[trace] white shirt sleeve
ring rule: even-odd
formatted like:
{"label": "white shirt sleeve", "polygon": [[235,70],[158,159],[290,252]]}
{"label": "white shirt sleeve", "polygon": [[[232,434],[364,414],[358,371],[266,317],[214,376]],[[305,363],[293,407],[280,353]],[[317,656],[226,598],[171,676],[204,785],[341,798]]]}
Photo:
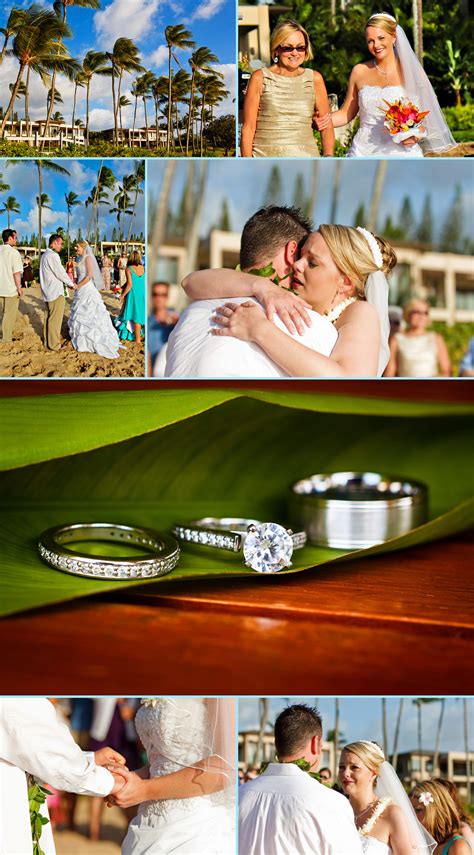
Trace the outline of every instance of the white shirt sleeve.
{"label": "white shirt sleeve", "polygon": [[105,796],[111,792],[114,782],[112,774],[106,769],[96,765],[93,753],[83,752],[75,742],[67,726],[59,722],[53,704],[45,698],[18,698],[16,699],[4,699],[1,704],[0,741],[0,756],[4,760],[34,776],[40,781],[60,789],[81,794]]}
{"label": "white shirt sleeve", "polygon": [[21,256],[19,251],[14,248],[13,247],[13,251],[11,255],[12,267],[12,274],[19,273],[23,273],[23,264]]}
{"label": "white shirt sleeve", "polygon": [[62,282],[66,285],[71,286],[71,281],[65,270],[62,265],[59,255],[53,251],[52,253],[48,253],[47,261],[49,265],[50,271]]}

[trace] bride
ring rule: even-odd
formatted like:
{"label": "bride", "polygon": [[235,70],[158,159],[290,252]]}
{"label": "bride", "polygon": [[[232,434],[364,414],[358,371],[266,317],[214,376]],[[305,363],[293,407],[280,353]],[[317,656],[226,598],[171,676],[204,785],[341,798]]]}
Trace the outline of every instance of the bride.
{"label": "bride", "polygon": [[430,855],[436,843],[417,819],[407,795],[392,766],[386,761],[382,748],[375,742],[362,740],[346,745],[341,754],[338,779],[354,811],[354,819],[360,835],[364,854],[370,855]]}
{"label": "bride", "polygon": [[[321,225],[318,231],[309,235],[302,248],[300,258],[293,263],[292,289],[297,291],[298,298],[265,279],[259,279],[258,288],[259,299],[266,308],[266,301],[273,304],[278,296],[280,305],[285,294],[289,312],[303,300],[333,325],[337,333],[337,340],[329,356],[324,356],[287,335],[266,317],[256,302],[245,302],[240,305],[230,302],[216,309],[215,321],[219,325],[213,332],[217,335],[230,335],[256,344],[291,377],[311,377],[381,376],[388,362],[389,352],[388,284],[386,276],[396,264],[396,253],[386,240],[364,229],[337,225]],[[199,300],[231,292],[237,297],[248,295],[255,280],[250,274],[227,270],[199,271],[189,275],[183,283],[186,290]]]}
{"label": "bride", "polygon": [[[399,156],[422,157],[425,151],[440,152],[453,148],[456,144],[447,125],[432,86],[422,66],[412,49],[404,31],[391,15],[383,12],[372,15],[366,25],[365,32],[368,49],[373,58],[366,62],[357,64],[351,71],[346,99],[341,109],[315,119],[318,129],[323,131],[331,122],[335,128],[349,124],[359,113],[360,125],[348,153],[348,157],[374,156],[393,157]],[[387,108],[384,99],[390,102],[409,97],[420,111],[430,111],[423,121],[425,136],[415,134],[400,144],[394,143],[384,126],[384,117],[381,108]]]}
{"label": "bride", "polygon": [[78,280],[74,288],[75,292],[68,323],[71,341],[76,351],[83,352],[91,352],[110,359],[118,358],[121,345],[119,338],[99,292],[103,287],[103,278],[91,247],[87,242],[82,240],[77,243],[76,251],[79,258],[77,269]]}
{"label": "bride", "polygon": [[235,705],[234,699],[218,698],[144,698],[135,720],[136,728],[147,753],[149,765],[135,772],[121,771],[127,782],[120,792],[107,800],[108,805],[115,804],[124,808],[139,804],[138,816],[131,822],[122,847],[122,855],[200,855],[231,855],[235,850]]}

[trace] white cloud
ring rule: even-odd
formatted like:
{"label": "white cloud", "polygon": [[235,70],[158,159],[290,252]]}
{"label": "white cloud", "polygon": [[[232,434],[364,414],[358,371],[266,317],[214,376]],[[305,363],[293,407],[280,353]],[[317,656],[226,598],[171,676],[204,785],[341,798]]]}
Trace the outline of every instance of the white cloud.
{"label": "white cloud", "polygon": [[200,19],[207,20],[213,17],[220,12],[221,9],[224,4],[225,0],[204,0],[201,4],[200,3],[190,18],[191,21]]}
{"label": "white cloud", "polygon": [[228,64],[218,64],[212,66],[213,70],[222,73],[224,76],[223,81],[229,93],[225,100],[220,103],[214,112],[216,116],[220,116],[230,114],[235,114],[235,101],[234,101],[236,93],[236,68],[235,64],[230,63]]}
{"label": "white cloud", "polygon": [[150,56],[146,58],[146,65],[153,65],[157,68],[163,66],[168,63],[169,54],[168,49],[166,45],[160,45]]}
{"label": "white cloud", "polygon": [[91,130],[109,129],[114,127],[113,109],[94,108],[90,111],[89,118],[89,126]]}
{"label": "white cloud", "polygon": [[159,0],[114,0],[111,4],[104,9],[95,13],[94,18],[94,28],[101,46],[110,48],[117,38],[124,37],[137,40],[149,32],[152,26],[152,20],[158,8]]}
{"label": "white cloud", "polygon": [[[42,215],[42,230],[44,235],[54,231],[60,225],[66,227],[67,223],[67,216],[65,212],[61,211],[56,211],[43,208]],[[38,230],[38,209],[36,204],[31,207],[26,219],[19,218],[12,222],[12,227],[17,231],[20,236],[25,236]]]}

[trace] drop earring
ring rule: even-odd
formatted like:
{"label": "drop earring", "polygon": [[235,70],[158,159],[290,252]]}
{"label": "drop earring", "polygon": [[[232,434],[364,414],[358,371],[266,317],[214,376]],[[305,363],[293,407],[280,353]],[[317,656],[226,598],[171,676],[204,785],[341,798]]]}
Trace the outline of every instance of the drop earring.
{"label": "drop earring", "polygon": [[278,56],[274,56],[273,61],[276,65],[278,62]]}

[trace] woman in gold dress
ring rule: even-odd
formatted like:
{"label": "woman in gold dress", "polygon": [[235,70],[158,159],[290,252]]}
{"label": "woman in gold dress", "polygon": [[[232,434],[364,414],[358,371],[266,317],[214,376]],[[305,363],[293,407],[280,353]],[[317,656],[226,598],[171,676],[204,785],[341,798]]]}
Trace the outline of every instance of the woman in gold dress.
{"label": "woman in gold dress", "polygon": [[[241,157],[319,157],[319,151],[313,133],[313,116],[316,110],[322,115],[330,111],[324,79],[320,73],[309,68],[302,68],[303,63],[312,59],[313,55],[307,31],[295,21],[287,20],[277,26],[271,36],[272,67],[256,70],[250,79],[244,103],[244,119],[241,141]],[[330,123],[321,133],[324,156],[332,156],[334,147],[334,131]]]}

